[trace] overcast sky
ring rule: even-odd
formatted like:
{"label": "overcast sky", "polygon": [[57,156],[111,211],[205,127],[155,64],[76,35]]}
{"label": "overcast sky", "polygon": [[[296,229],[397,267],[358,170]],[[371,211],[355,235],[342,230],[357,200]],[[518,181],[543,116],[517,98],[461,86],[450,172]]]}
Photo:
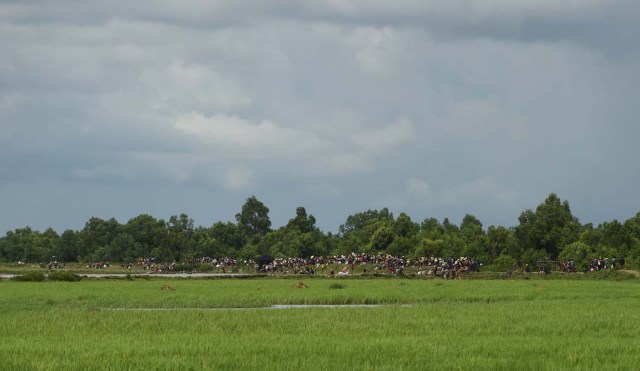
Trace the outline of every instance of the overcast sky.
{"label": "overcast sky", "polygon": [[640,2],[633,0],[520,0],[393,0],[37,1],[0,1],[0,233],[27,225],[37,229],[81,229],[90,217],[117,218],[122,224],[143,212],[166,220],[172,215],[186,213],[200,226],[231,220],[251,194],[269,206],[274,228],[284,224],[303,205],[324,231],[336,231],[350,213],[387,207],[397,215],[403,211],[419,222],[427,217],[448,218],[457,224],[466,213],[475,215],[486,225],[516,226],[521,211],[538,206],[551,191],[571,203],[573,214],[584,223],[627,219],[640,211]]}

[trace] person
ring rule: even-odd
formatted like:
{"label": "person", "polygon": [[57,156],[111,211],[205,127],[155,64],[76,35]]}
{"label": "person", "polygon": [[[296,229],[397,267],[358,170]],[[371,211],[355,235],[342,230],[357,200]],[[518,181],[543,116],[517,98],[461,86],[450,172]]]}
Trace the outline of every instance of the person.
{"label": "person", "polygon": [[576,271],[575,266],[575,262],[573,258],[571,258],[569,262],[569,272],[574,272]]}

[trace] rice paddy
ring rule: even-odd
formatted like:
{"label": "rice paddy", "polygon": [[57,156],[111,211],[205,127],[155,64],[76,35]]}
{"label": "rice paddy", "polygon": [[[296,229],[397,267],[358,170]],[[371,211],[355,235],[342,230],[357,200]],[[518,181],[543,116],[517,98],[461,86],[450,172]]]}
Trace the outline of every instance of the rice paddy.
{"label": "rice paddy", "polygon": [[416,279],[313,279],[181,279],[85,280],[78,282],[0,282],[0,349],[1,369],[65,370],[96,369],[244,369],[310,369],[314,370],[367,369],[385,370],[418,369],[636,369],[640,361],[640,280],[477,280],[451,281]]}

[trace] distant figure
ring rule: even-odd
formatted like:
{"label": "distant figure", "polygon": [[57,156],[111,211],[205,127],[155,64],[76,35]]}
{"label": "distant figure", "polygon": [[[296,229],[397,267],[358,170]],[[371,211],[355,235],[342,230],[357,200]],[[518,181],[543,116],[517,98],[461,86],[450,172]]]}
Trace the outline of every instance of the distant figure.
{"label": "distant figure", "polygon": [[569,261],[569,272],[574,272],[576,271],[575,262],[573,258]]}

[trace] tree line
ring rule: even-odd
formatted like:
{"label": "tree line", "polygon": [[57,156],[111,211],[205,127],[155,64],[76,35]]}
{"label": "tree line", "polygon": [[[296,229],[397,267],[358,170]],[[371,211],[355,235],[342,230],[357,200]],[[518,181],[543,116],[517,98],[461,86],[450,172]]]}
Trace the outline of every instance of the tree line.
{"label": "tree line", "polygon": [[304,207],[298,207],[293,218],[280,228],[272,229],[268,208],[254,196],[248,198],[233,222],[218,221],[209,227],[195,226],[193,220],[185,214],[171,216],[168,221],[145,214],[136,216],[123,225],[114,218],[106,220],[94,217],[87,221],[82,230],[66,230],[61,235],[51,228],[41,232],[26,227],[7,232],[0,240],[0,262],[46,262],[54,255],[58,260],[68,262],[132,262],[141,257],[152,257],[165,262],[206,256],[251,259],[264,255],[279,257],[304,257],[355,253],[381,253],[410,257],[429,256],[448,257],[469,257],[485,264],[506,265],[516,260],[532,264],[545,256],[553,260],[574,260],[579,264],[584,264],[597,257],[624,257],[627,262],[640,262],[640,212],[622,223],[616,220],[597,225],[583,224],[571,213],[569,203],[552,193],[535,210],[529,209],[522,212],[515,227],[491,226],[485,229],[479,219],[469,214],[465,215],[460,225],[452,224],[447,217],[440,221],[434,218],[427,218],[420,222],[413,221],[407,214],[401,213],[396,217],[386,208],[361,212],[348,216],[337,233],[323,232],[316,225],[315,217],[307,213]]}

